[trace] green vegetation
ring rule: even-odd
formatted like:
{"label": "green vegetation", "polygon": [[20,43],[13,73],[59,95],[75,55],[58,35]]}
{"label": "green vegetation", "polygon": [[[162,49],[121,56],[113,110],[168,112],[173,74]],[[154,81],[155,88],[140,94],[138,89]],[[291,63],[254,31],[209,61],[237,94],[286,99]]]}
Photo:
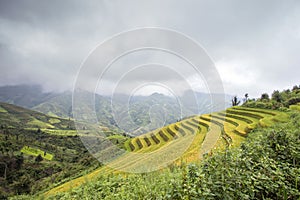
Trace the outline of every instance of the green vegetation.
{"label": "green vegetation", "polygon": [[288,122],[275,124],[268,128],[255,128],[244,141],[239,148],[226,148],[225,150],[214,152],[212,156],[206,156],[201,163],[189,164],[173,165],[166,169],[150,173],[140,174],[118,174],[110,172],[107,168],[103,171],[98,173],[98,176],[90,179],[79,187],[70,188],[59,193],[47,193],[47,199],[81,199],[85,198],[90,199],[300,199],[300,187],[299,183],[300,179],[300,134],[299,130],[300,126],[300,113],[289,113],[290,117]]}
{"label": "green vegetation", "polygon": [[[212,94],[200,93],[192,91],[187,91],[181,96],[181,100],[184,106],[182,108],[176,99],[162,94],[154,93],[149,96],[131,96],[123,94],[115,94],[112,99],[109,97],[95,94],[95,110],[98,116],[99,124],[108,128],[116,132],[127,132],[133,135],[138,135],[143,134],[165,125],[173,123],[181,119],[181,116],[187,117],[193,114],[198,113],[200,109],[203,112],[211,112],[211,109],[216,110],[218,106],[212,108],[206,105],[210,103],[211,96],[215,96],[217,99],[219,94]],[[48,93],[43,92],[41,88],[37,86],[21,85],[15,86],[6,86],[0,87],[0,102],[10,103],[43,113],[53,118],[51,119],[58,119],[58,117],[66,119],[72,119],[72,93],[68,91],[60,93],[56,93],[52,92]],[[201,104],[196,105],[196,102],[190,100],[195,98],[201,101]],[[58,129],[70,129],[67,124]],[[54,121],[48,121],[40,120],[46,123],[54,124]],[[225,106],[230,106],[230,101],[229,103]],[[112,101],[113,103],[113,110],[112,107]]]}
{"label": "green vegetation", "polygon": [[289,89],[281,91],[275,90],[272,94],[270,99],[269,95],[266,93],[262,94],[261,97],[256,100],[254,99],[246,101],[246,102],[242,105],[246,107],[259,108],[272,109],[281,110],[285,110],[289,108],[289,106],[294,105],[298,103],[300,103],[300,86],[295,85],[292,89]]}
{"label": "green vegetation", "polygon": [[[97,160],[92,157],[86,150],[78,136],[60,136],[48,134],[42,131],[11,128],[0,129],[0,189],[1,198],[7,196],[13,196],[19,194],[32,194],[55,186],[86,173],[100,166]],[[6,170],[6,177],[3,175]]]}
{"label": "green vegetation", "polygon": [[[52,117],[33,111],[9,104],[4,103],[0,103],[1,108],[6,110],[6,112],[0,112],[0,199],[4,199],[11,196],[23,194],[33,194],[43,191],[85,174],[97,168],[102,165],[96,159],[91,156],[76,133],[73,121],[65,119]],[[112,135],[116,133],[106,130],[107,134]],[[29,123],[31,122],[39,122],[37,123]]]}
{"label": "green vegetation", "polygon": [[[194,148],[194,152],[201,148],[202,142],[209,142],[210,145],[207,145],[205,150],[202,153],[208,152],[216,146],[215,143],[211,143],[212,139],[212,134],[207,133],[209,127],[214,126],[215,138],[215,142],[219,139],[224,141],[227,146],[238,146],[252,129],[258,126],[269,126],[278,121],[287,121],[287,114],[276,111],[250,108],[232,107],[223,112],[218,112],[207,115],[197,116],[191,117],[165,127],[156,130],[132,139],[126,145],[127,150],[139,153],[152,151],[158,149],[175,140],[179,140],[188,135],[202,134],[203,139],[193,141],[197,144],[197,148]],[[183,159],[191,160],[192,159],[187,157]],[[194,157],[197,159],[198,155]],[[192,153],[188,151],[190,155]]]}
{"label": "green vegetation", "polygon": [[22,108],[11,104],[3,103],[0,102],[0,107],[7,112],[0,112],[0,125],[12,128],[16,128],[20,129],[21,128],[26,129],[24,128],[29,128],[37,130],[38,128],[43,129],[47,128],[50,129],[75,129],[74,122],[70,120],[53,117],[34,111]]}
{"label": "green vegetation", "polygon": [[56,124],[62,122],[58,119],[56,118],[52,118],[48,120],[50,124]]}
{"label": "green vegetation", "polygon": [[[240,104],[240,100],[238,100],[237,96],[234,96],[232,100],[232,106],[238,106]],[[248,98],[248,97],[247,96],[247,98]]]}
{"label": "green vegetation", "polygon": [[[177,159],[171,169],[155,172],[143,176],[126,174],[121,173],[119,176],[128,178],[131,185],[135,185],[131,181],[139,178],[147,182],[143,184],[148,184],[147,179],[154,181],[145,186],[143,185],[140,187],[151,187],[146,191],[153,195],[158,194],[157,190],[164,187],[159,183],[164,183],[164,180],[157,180],[153,177],[160,177],[169,181],[181,182],[180,178],[183,172],[188,169],[182,166],[182,163],[199,163],[199,157],[203,155],[216,155],[225,151],[226,149],[231,151],[232,147],[239,147],[242,142],[247,142],[249,133],[258,128],[267,127],[271,126],[279,122],[284,122],[289,120],[289,114],[279,111],[253,108],[233,107],[225,111],[199,116],[194,116],[138,137],[130,139],[125,142],[126,150],[138,153],[133,155],[125,155],[112,162],[110,166],[123,166],[125,165],[129,167],[138,165],[139,162],[150,162],[142,158],[143,153],[152,152],[153,157],[148,157],[149,160],[161,155],[166,147],[177,144],[176,148],[180,147],[181,142],[190,136],[194,137],[192,142],[182,157]],[[112,173],[111,169],[107,167],[102,167],[97,170],[85,176],[73,180],[51,190],[44,194],[48,197],[63,192],[68,192],[72,187],[74,189],[71,194],[75,191],[77,186],[84,184],[88,181],[93,183],[97,182],[101,182],[106,179],[105,183],[109,185],[112,184],[120,184],[115,182],[115,175],[106,175]],[[127,189],[133,192],[135,196],[145,196],[149,197],[137,188]],[[68,193],[61,195],[67,198],[75,197]],[[125,199],[133,196],[127,196],[123,193],[117,198],[121,197]],[[105,193],[108,199],[113,198],[112,194]],[[174,173],[178,170],[178,174],[171,174],[167,171],[170,170]],[[172,184],[168,181],[166,191]],[[173,180],[173,178],[168,179],[168,177],[178,177],[178,180]],[[128,188],[121,188],[122,191]],[[86,190],[79,190],[83,193]],[[180,195],[184,195],[181,190]],[[153,193],[149,191],[157,191]],[[98,175],[100,180],[97,180]],[[160,196],[153,196],[158,198]],[[117,138],[115,135],[113,138]],[[115,171],[114,173],[120,173]]]}
{"label": "green vegetation", "polygon": [[25,154],[30,155],[36,156],[36,157],[40,155],[43,159],[52,160],[53,158],[53,154],[48,153],[45,151],[40,150],[40,149],[27,146],[24,146],[21,150],[21,152]]}
{"label": "green vegetation", "polygon": [[295,110],[300,111],[300,103],[299,103],[295,105],[290,105],[290,107],[288,107],[292,110]]}
{"label": "green vegetation", "polygon": [[37,119],[33,119],[33,120],[27,123],[30,127],[43,128],[54,128],[54,126],[48,123],[41,121]]}
{"label": "green vegetation", "polygon": [[[244,106],[235,106],[223,111],[189,117],[177,122],[133,138],[126,137],[126,134],[118,134],[104,127],[105,134],[110,141],[119,147],[128,150],[107,166],[101,166],[85,149],[76,133],[72,120],[57,118],[30,111],[7,104],[0,104],[6,112],[0,112],[1,123],[0,136],[1,145],[0,168],[1,198],[17,195],[11,199],[38,199],[42,198],[51,199],[300,199],[300,131],[300,118],[298,98],[299,90],[298,86],[287,92],[274,91],[271,98],[265,93],[259,100],[251,100],[246,94]],[[182,155],[167,167],[148,173],[135,174],[127,173],[116,170],[120,165],[122,170],[131,169],[139,169],[139,164],[150,164],[157,161],[160,156],[167,156],[168,149],[174,149],[178,151],[185,149]],[[81,133],[83,137],[95,138],[95,145],[99,142],[92,132],[88,134]],[[53,159],[47,159],[48,151]],[[187,147],[187,141],[191,141]]]}
{"label": "green vegetation", "polygon": [[77,131],[75,130],[68,130],[52,129],[40,129],[44,132],[51,135],[64,136],[75,136],[77,135]]}
{"label": "green vegetation", "polygon": [[7,112],[4,108],[0,106],[0,112],[2,112],[6,113]]}

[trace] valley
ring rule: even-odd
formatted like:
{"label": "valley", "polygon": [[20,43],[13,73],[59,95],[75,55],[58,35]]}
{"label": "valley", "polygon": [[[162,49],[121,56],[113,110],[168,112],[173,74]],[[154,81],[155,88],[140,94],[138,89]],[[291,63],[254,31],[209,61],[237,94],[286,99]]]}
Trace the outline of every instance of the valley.
{"label": "valley", "polygon": [[[184,118],[195,114],[199,114],[217,111],[225,108],[219,105],[210,103],[212,98],[226,98],[227,102],[231,99],[230,95],[211,94],[199,93],[192,91],[187,91],[179,98],[181,105],[176,99],[162,94],[154,93],[149,96],[131,96],[123,94],[116,94],[111,97],[95,94],[95,109],[100,125],[121,132],[126,132],[132,135],[136,136],[175,122]],[[43,113],[50,116],[67,119],[72,118],[72,93],[68,91],[64,92],[44,92],[40,86],[20,85],[15,86],[8,86],[0,87],[0,102],[4,102],[13,104]],[[224,106],[229,107],[229,102]]]}
{"label": "valley", "polygon": [[[220,111],[186,117],[173,123],[133,137],[118,128],[105,127],[101,123],[97,125],[78,122],[82,130],[76,130],[73,118],[63,118],[38,112],[7,103],[0,103],[0,134],[1,140],[0,173],[2,186],[0,191],[3,198],[20,199],[44,198],[49,199],[86,197],[91,195],[90,190],[100,198],[107,199],[134,198],[130,195],[146,196],[150,198],[168,195],[172,199],[179,199],[183,197],[221,195],[217,187],[228,187],[233,172],[240,183],[246,178],[241,175],[249,173],[246,168],[241,170],[238,166],[245,165],[243,158],[262,166],[256,169],[250,167],[253,173],[249,176],[267,172],[262,171],[267,164],[252,156],[260,157],[259,151],[270,151],[263,159],[275,159],[273,168],[277,171],[286,170],[276,163],[282,162],[289,166],[290,171],[281,178],[286,185],[287,178],[298,181],[297,177],[300,161],[297,153],[299,149],[299,111],[300,105],[298,101],[299,89],[295,89],[291,93],[281,92],[282,101],[278,102],[275,98],[267,101],[262,99],[250,100],[241,106],[234,106]],[[108,141],[112,144],[98,152],[96,147],[92,153],[83,141],[95,141],[94,145]],[[204,193],[211,180],[205,178],[210,173],[215,184],[208,194]],[[298,184],[294,183],[286,188],[282,188],[279,192],[283,192],[291,189],[297,191]],[[192,188],[197,187],[201,188],[193,194],[191,189],[185,190],[184,185]],[[237,191],[228,190],[227,195],[237,195]],[[97,134],[97,129],[102,129],[101,133],[105,135],[104,139]],[[293,151],[282,158],[281,151]],[[279,108],[270,109],[263,106],[277,106],[280,104]],[[137,188],[132,188],[136,181],[141,185]],[[108,156],[112,156],[108,160],[98,161]],[[266,137],[275,138],[266,142]],[[224,164],[226,168],[220,167],[219,162]],[[259,184],[268,184],[260,179]],[[221,175],[223,182],[217,182]],[[276,142],[279,146],[273,146],[272,142]],[[261,194],[254,191],[253,196]],[[99,192],[107,187],[111,189]],[[114,188],[116,193],[109,192]],[[296,198],[296,193],[290,192]],[[131,190],[132,194],[124,191]],[[255,181],[259,177],[252,177]],[[143,192],[138,189],[145,188]],[[227,170],[230,165],[232,170]],[[159,193],[159,188],[163,188]]]}

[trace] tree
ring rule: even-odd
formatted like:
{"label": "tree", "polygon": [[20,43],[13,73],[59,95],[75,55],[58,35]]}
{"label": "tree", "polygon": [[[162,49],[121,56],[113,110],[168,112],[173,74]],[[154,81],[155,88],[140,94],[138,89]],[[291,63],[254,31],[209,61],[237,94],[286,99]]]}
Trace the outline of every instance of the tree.
{"label": "tree", "polygon": [[1,174],[0,172],[0,177],[3,177],[5,180],[7,176],[7,164],[4,162],[0,162],[0,170]]}
{"label": "tree", "polygon": [[283,100],[281,93],[277,90],[275,90],[272,94],[272,99],[276,101],[277,102],[281,103]]}
{"label": "tree", "polygon": [[22,153],[21,155],[17,155],[16,158],[16,169],[19,169],[17,170],[21,169],[22,164],[24,163],[24,158]]}
{"label": "tree", "polygon": [[286,89],[288,90],[284,90],[284,91],[286,94],[290,94],[291,93],[290,89]]}
{"label": "tree", "polygon": [[29,174],[25,174],[23,175],[16,181],[14,181],[11,185],[12,189],[13,187],[15,191],[15,193],[19,194],[24,193],[29,193],[30,191],[30,187],[32,182],[33,184],[33,181],[30,176]]}
{"label": "tree", "polygon": [[245,102],[249,101],[248,100],[248,98],[249,96],[247,92],[245,95]]}
{"label": "tree", "polygon": [[265,100],[269,101],[270,99],[269,100],[269,95],[267,93],[263,93],[261,96],[261,100]]}
{"label": "tree", "polygon": [[294,87],[293,85],[292,91],[295,91],[299,89],[299,88],[296,84]]}
{"label": "tree", "polygon": [[41,155],[39,154],[35,159],[36,162],[41,162],[43,159]]}
{"label": "tree", "polygon": [[237,96],[234,96],[232,99],[232,106],[236,106],[240,104],[240,100],[238,100]]}

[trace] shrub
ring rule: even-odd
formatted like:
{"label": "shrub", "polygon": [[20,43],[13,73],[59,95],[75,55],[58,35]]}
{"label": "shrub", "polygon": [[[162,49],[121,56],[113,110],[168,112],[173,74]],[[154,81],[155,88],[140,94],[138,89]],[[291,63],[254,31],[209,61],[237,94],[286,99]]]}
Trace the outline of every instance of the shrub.
{"label": "shrub", "polygon": [[41,162],[43,159],[41,155],[39,154],[35,159],[36,162]]}
{"label": "shrub", "polygon": [[255,102],[248,102],[243,105],[243,106],[253,108],[257,108],[268,109],[272,109],[273,107],[272,103],[268,102],[262,102],[259,101]]}
{"label": "shrub", "polygon": [[290,110],[286,107],[280,107],[278,110],[282,112],[286,112]]}
{"label": "shrub", "polygon": [[289,105],[293,105],[299,103],[300,103],[300,97],[293,97],[287,100],[288,107]]}
{"label": "shrub", "polygon": [[269,95],[266,93],[265,93],[261,95],[261,99],[263,102],[263,100],[267,101],[271,100],[269,98]]}

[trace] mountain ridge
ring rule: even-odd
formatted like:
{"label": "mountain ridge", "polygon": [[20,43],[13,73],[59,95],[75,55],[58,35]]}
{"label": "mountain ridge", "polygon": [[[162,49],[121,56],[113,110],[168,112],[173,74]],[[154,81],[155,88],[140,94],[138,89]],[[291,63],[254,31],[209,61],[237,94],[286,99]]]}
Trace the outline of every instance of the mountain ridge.
{"label": "mountain ridge", "polygon": [[[124,94],[115,94],[112,96],[103,96],[98,94],[94,94],[95,98],[95,107],[99,123],[104,126],[115,128],[119,128],[128,133],[132,133],[136,135],[142,134],[160,127],[160,126],[173,123],[183,118],[191,115],[207,113],[223,109],[230,106],[230,100],[231,96],[218,94],[207,94],[188,90],[181,96],[175,98],[155,92],[148,96],[131,96]],[[58,93],[54,92],[44,92],[40,86],[36,85],[32,86],[28,85],[18,85],[14,86],[4,86],[0,87],[0,101],[10,103],[38,111],[51,116],[66,118],[72,118],[72,92],[68,91]],[[222,102],[222,98],[226,98],[226,105],[215,101],[212,105],[212,98],[216,99]],[[164,109],[157,109],[159,107]],[[162,120],[164,123],[160,123]]]}

